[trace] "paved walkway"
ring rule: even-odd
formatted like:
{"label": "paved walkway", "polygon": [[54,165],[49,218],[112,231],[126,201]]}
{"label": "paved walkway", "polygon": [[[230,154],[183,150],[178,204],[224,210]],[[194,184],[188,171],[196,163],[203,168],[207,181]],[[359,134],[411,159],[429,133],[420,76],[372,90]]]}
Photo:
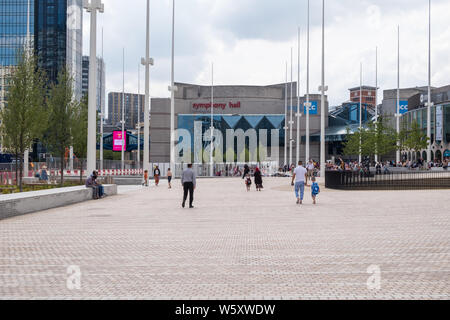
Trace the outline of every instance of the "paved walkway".
{"label": "paved walkway", "polygon": [[[342,192],[327,190],[321,193],[318,206],[313,206],[308,193],[305,206],[298,207],[286,179],[266,179],[264,192],[246,193],[243,181],[239,179],[205,179],[199,181],[194,210],[180,208],[180,182],[169,192],[164,180],[159,188],[125,188],[119,196],[0,221],[0,299],[25,298],[52,299],[56,298],[171,299],[371,299],[450,299],[450,206],[449,191],[362,192]],[[67,286],[68,276],[73,281]]]}

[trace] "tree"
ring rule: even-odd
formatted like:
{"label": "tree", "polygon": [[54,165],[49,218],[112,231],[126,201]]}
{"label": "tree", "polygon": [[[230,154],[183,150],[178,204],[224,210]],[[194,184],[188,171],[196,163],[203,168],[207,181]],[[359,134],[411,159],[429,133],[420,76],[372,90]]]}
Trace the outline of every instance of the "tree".
{"label": "tree", "polygon": [[[6,95],[7,101],[7,105],[0,113],[1,125],[0,129],[2,134],[4,147],[10,152],[14,154],[19,164],[18,184],[21,192],[23,191],[22,183],[23,169],[23,156],[25,151],[32,145],[33,141],[42,137],[46,127],[47,114],[44,106],[46,89],[45,86],[45,74],[37,68],[36,57],[23,52],[19,54],[19,61],[17,67],[15,67],[9,79],[10,86]],[[16,177],[17,175],[17,166],[16,168]]]}
{"label": "tree", "polygon": [[82,159],[86,158],[87,152],[88,121],[88,99],[86,95],[79,104],[76,105],[76,109],[74,115],[72,127],[72,134],[74,153],[79,159],[80,179],[80,183],[82,182],[83,172],[83,161]]}
{"label": "tree", "polygon": [[373,148],[374,152],[373,155],[379,155],[382,159],[382,157],[391,153],[397,149],[397,133],[392,127],[386,126],[385,121],[383,117],[379,117],[378,123],[369,123],[369,130],[370,148]]}
{"label": "tree", "polygon": [[412,150],[416,152],[423,150],[428,148],[429,140],[427,135],[421,128],[417,121],[413,121],[410,129],[406,128],[402,128],[400,135],[400,150]]}
{"label": "tree", "polygon": [[73,81],[71,75],[63,68],[58,75],[57,82],[51,85],[50,94],[48,101],[49,119],[49,126],[47,132],[47,137],[48,147],[51,151],[60,156],[61,176],[60,182],[61,186],[64,184],[65,155],[66,150],[72,143],[72,135],[74,123],[76,122],[76,115],[78,108],[78,102],[75,101],[73,95]]}
{"label": "tree", "polygon": [[362,147],[363,137],[364,133],[364,129],[360,129],[352,134],[350,131],[350,128],[347,128],[347,140],[344,144],[344,149],[343,151],[344,155],[349,156],[354,156],[359,155],[360,151],[364,156],[364,151]]}

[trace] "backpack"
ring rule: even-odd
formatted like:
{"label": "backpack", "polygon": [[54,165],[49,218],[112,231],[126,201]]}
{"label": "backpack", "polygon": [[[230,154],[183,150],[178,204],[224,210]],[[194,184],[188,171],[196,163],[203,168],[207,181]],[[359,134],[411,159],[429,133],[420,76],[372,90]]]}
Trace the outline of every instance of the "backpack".
{"label": "backpack", "polygon": [[312,193],[317,195],[318,194],[320,193],[320,188],[318,184],[316,183],[314,183],[312,187]]}

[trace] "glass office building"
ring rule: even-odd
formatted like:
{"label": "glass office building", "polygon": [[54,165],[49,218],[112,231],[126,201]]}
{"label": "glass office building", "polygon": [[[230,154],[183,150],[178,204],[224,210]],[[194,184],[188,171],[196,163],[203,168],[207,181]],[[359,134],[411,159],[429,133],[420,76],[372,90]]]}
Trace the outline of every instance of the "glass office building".
{"label": "glass office building", "polygon": [[59,72],[64,66],[71,73],[74,81],[74,91],[76,99],[80,99],[82,95],[82,0],[40,0],[35,2],[35,51],[38,57],[39,65],[46,73],[51,83],[55,82]]}
{"label": "glass office building", "polygon": [[[8,67],[17,65],[18,57],[18,52],[24,49],[27,41],[27,27],[28,5],[28,0],[0,0],[0,65],[4,67]],[[33,0],[30,0],[30,40],[33,41],[34,29],[34,12],[35,8]]]}

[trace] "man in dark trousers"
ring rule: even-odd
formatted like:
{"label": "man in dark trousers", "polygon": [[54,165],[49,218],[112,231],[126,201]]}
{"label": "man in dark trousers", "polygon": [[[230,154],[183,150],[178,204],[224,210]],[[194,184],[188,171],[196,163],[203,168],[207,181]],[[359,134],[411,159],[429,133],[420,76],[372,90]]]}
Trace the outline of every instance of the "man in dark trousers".
{"label": "man in dark trousers", "polygon": [[189,202],[190,206],[189,207],[194,209],[193,205],[194,195],[194,191],[196,187],[196,175],[192,168],[192,164],[189,164],[187,169],[183,171],[181,181],[184,191],[184,196],[182,206],[184,209],[187,198],[189,192],[190,197]]}

